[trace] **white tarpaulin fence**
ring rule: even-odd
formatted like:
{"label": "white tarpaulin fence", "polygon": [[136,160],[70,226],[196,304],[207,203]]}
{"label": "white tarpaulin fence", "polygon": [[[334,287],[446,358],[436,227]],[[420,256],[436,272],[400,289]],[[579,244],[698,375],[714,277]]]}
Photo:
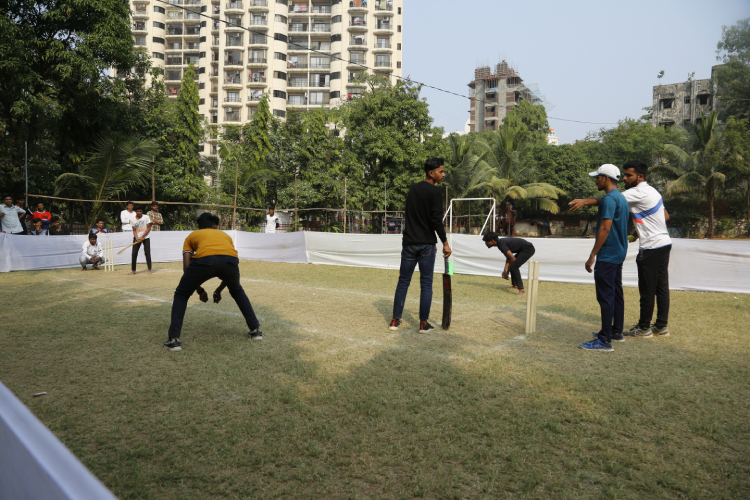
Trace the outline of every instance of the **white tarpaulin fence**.
{"label": "white tarpaulin fence", "polygon": [[[227,231],[232,237],[241,259],[293,263],[306,263],[387,269],[399,269],[402,236],[305,232],[268,234]],[[670,260],[670,289],[750,293],[750,242],[735,241],[674,239]],[[77,267],[82,245],[87,236],[38,237],[0,234],[0,272]],[[536,250],[533,259],[541,262],[540,280],[587,284],[593,284],[593,275],[586,272],[583,266],[593,245],[593,239],[531,238]],[[487,249],[479,236],[450,235],[455,273],[492,276],[501,276],[505,258],[496,248]],[[181,262],[182,245],[188,232],[161,231],[151,233],[152,262]],[[115,265],[130,264],[131,250],[118,255],[117,251],[132,242],[132,235],[123,233],[100,236],[99,242],[112,241],[115,249]],[[634,261],[638,250],[637,243],[632,243],[623,270],[623,285],[637,287],[637,269]],[[137,261],[141,264],[146,261],[142,250]],[[435,271],[439,273],[444,270],[438,260]],[[526,277],[526,265],[521,272]]]}

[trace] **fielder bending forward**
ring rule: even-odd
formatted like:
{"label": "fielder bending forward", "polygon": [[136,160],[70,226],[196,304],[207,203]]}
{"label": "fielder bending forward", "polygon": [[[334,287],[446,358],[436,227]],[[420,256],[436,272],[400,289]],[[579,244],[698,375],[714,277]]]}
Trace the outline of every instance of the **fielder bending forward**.
{"label": "fielder bending forward", "polygon": [[185,312],[189,297],[197,290],[201,301],[208,302],[207,292],[200,286],[206,281],[215,277],[221,278],[222,282],[213,295],[215,304],[221,300],[221,292],[226,286],[242,313],[250,330],[247,335],[254,340],[262,340],[262,332],[250,302],[240,283],[239,263],[238,254],[234,247],[231,237],[217,229],[220,222],[218,216],[208,213],[203,213],[198,218],[198,230],[192,232],[185,240],[183,251],[183,265],[184,273],[175,291],[168,340],[164,345],[172,351],[181,351],[180,336]]}

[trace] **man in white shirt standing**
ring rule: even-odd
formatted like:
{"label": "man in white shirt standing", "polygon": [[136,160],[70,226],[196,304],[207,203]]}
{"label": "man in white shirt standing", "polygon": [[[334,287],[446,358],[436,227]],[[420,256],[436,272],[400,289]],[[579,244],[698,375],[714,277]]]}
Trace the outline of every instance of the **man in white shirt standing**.
{"label": "man in white shirt standing", "polygon": [[[666,224],[669,216],[659,192],[644,180],[649,170],[646,164],[637,160],[631,160],[623,166],[623,178],[626,189],[622,194],[628,202],[635,229],[628,240],[639,239],[639,251],[636,261],[638,268],[638,276],[640,300],[640,318],[638,323],[623,335],[650,339],[653,335],[666,336],[670,334],[667,326],[670,302],[668,268],[672,242],[669,236]],[[570,201],[570,209],[576,210],[584,206],[598,204],[598,199],[587,199]],[[656,302],[657,318],[655,324],[651,324]]]}
{"label": "man in white shirt standing", "polygon": [[126,233],[132,231],[132,227],[130,221],[135,215],[133,208],[134,205],[132,201],[128,201],[126,204],[126,209],[121,212],[120,216],[122,227],[122,231]]}
{"label": "man in white shirt standing", "polygon": [[105,262],[103,249],[101,244],[97,242],[97,235],[94,233],[90,233],[87,240],[82,247],[82,253],[79,258],[79,262],[82,267],[82,271],[87,271],[87,265],[91,263],[94,270],[99,270],[99,265]]}
{"label": "man in white shirt standing", "polygon": [[278,228],[280,224],[279,219],[275,214],[274,208],[269,208],[269,212],[266,216],[266,224],[265,233],[276,233]]}
{"label": "man in white shirt standing", "polygon": [[11,195],[5,195],[3,198],[3,203],[0,207],[0,220],[2,224],[2,232],[9,234],[22,234],[24,229],[22,225],[21,217],[25,216],[26,211],[13,204],[13,199]]}
{"label": "man in white shirt standing", "polygon": [[151,270],[152,266],[150,250],[150,243],[151,221],[148,216],[143,214],[143,208],[139,206],[135,210],[135,216],[131,218],[130,223],[132,228],[135,244],[132,248],[131,261],[131,275],[136,275],[136,263],[139,250],[142,245],[144,248],[144,252],[147,262],[148,274],[152,274]]}

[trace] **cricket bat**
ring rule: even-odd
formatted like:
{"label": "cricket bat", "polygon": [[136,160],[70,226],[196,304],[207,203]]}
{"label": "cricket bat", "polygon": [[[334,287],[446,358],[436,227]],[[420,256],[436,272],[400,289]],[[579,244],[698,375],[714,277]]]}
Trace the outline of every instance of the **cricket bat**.
{"label": "cricket bat", "polygon": [[127,249],[138,243],[139,243],[143,240],[136,240],[136,241],[130,244],[118,251],[118,255],[122,253]]}
{"label": "cricket bat", "polygon": [[451,281],[452,267],[449,261],[449,258],[444,258],[445,264],[445,271],[443,275],[443,280],[444,300],[443,305],[442,328],[444,330],[450,329],[452,308],[452,285]]}

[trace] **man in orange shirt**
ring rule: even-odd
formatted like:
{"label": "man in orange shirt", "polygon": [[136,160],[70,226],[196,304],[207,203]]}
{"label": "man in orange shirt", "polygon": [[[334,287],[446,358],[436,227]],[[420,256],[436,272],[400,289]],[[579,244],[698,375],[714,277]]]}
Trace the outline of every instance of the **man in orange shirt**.
{"label": "man in orange shirt", "polygon": [[171,351],[181,351],[180,336],[186,308],[190,296],[197,290],[201,301],[208,302],[207,292],[200,286],[207,280],[217,277],[222,280],[221,284],[213,294],[214,302],[218,303],[221,299],[221,292],[226,286],[242,313],[250,330],[247,335],[254,340],[262,340],[262,331],[251,305],[240,283],[239,263],[238,254],[229,235],[217,229],[220,222],[218,216],[205,212],[198,217],[198,230],[193,232],[186,238],[183,249],[183,265],[184,273],[176,289],[174,296],[168,341],[163,344]]}

